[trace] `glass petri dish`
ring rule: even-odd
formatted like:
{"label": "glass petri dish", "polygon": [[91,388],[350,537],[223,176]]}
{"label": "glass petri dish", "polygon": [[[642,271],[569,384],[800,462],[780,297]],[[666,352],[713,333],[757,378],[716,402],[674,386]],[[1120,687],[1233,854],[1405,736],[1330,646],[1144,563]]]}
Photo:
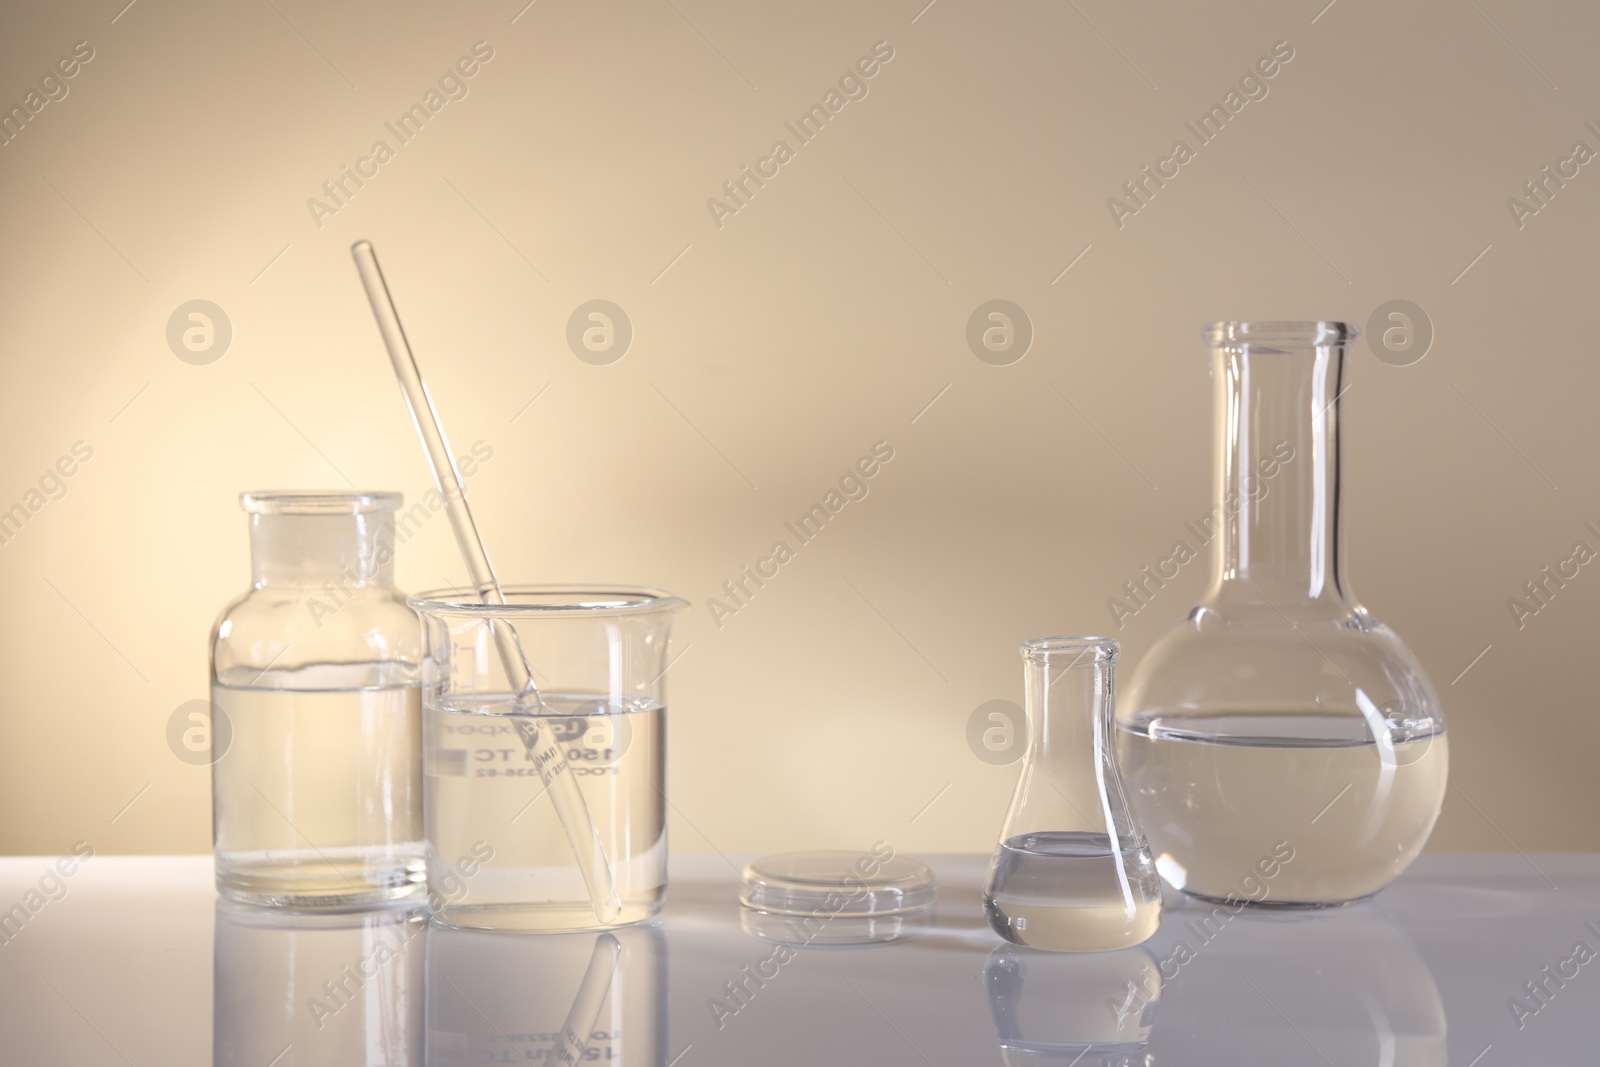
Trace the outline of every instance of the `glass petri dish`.
{"label": "glass petri dish", "polygon": [[906,857],[869,852],[819,851],[775,854],[756,859],[744,868],[741,884],[742,924],[746,931],[768,940],[797,944],[839,945],[875,943],[896,940],[928,928],[936,895],[936,877],[925,863]]}

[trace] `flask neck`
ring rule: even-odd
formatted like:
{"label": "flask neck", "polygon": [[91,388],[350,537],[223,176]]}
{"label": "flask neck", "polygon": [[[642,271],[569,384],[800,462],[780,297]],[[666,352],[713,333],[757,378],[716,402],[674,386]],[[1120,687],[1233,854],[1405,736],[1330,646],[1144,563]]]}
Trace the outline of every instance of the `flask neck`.
{"label": "flask neck", "polygon": [[1117,644],[1106,638],[1046,638],[1024,644],[1026,705],[1029,739],[1024,765],[1002,833],[1002,841],[1033,833],[1087,835],[1116,851],[1142,846],[1113,757],[1113,676]]}
{"label": "flask neck", "polygon": [[321,586],[330,581],[342,589],[370,587],[392,587],[394,558],[390,509],[376,509],[353,514],[251,514],[250,519],[252,582],[257,589],[269,586]]}
{"label": "flask neck", "polygon": [[1101,719],[1111,704],[1111,665],[1094,645],[1045,655],[1028,656],[1025,671],[1025,696],[1029,735],[1028,757],[1038,768],[1094,779],[1093,762],[1108,742]]}
{"label": "flask neck", "polygon": [[[1339,398],[1343,389],[1346,330],[1341,324],[1306,324],[1302,334],[1251,339],[1211,338],[1215,410],[1215,503],[1202,532],[1212,543],[1212,599],[1235,596],[1279,606],[1284,603],[1345,600],[1341,561]],[[1246,329],[1254,324],[1225,324]]]}

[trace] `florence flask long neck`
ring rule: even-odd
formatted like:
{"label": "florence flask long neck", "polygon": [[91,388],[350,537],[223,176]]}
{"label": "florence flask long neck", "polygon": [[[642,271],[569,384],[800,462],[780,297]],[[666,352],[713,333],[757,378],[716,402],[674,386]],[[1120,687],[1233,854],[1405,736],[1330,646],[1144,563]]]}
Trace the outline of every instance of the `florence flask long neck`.
{"label": "florence flask long neck", "polygon": [[1346,327],[1338,323],[1221,323],[1210,330],[1214,404],[1214,506],[1209,515],[1191,526],[1212,548],[1212,582],[1208,597],[1212,602],[1263,601],[1275,607],[1321,605],[1335,610],[1353,599],[1343,578],[1341,525],[1339,403],[1345,387]]}

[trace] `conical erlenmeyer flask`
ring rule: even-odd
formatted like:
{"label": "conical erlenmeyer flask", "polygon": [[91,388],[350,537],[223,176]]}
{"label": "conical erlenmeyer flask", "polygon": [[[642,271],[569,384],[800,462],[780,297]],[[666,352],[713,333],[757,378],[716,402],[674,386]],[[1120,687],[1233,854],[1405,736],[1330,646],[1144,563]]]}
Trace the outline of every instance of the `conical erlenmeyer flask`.
{"label": "conical erlenmeyer flask", "polygon": [[1146,843],[1128,805],[1111,747],[1115,641],[1096,637],[1053,637],[1026,642],[1021,648],[1025,660],[1026,714],[1030,736],[1022,771],[1000,835],[985,896],[985,908],[991,927],[1009,941],[1037,948],[1062,951],[1104,951],[1130,946],[1146,940],[1158,926],[1161,906],[1160,885]]}
{"label": "conical erlenmeyer flask", "polygon": [[1160,638],[1140,663],[1117,709],[1119,756],[1162,873],[1178,888],[1215,901],[1306,906],[1339,904],[1370,895],[1391,882],[1420,852],[1440,811],[1446,787],[1447,745],[1438,697],[1419,663],[1397,636],[1356,602],[1342,576],[1339,400],[1346,387],[1344,356],[1356,330],[1340,322],[1221,322],[1208,328],[1216,409],[1215,507],[1187,524],[1180,549],[1212,548],[1212,582],[1197,606]]}

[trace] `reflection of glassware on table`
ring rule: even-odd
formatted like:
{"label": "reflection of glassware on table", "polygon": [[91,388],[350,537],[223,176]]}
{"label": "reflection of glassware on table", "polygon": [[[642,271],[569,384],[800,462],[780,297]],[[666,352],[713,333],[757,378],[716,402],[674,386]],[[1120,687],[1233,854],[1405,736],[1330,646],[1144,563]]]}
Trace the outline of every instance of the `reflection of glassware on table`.
{"label": "reflection of glassware on table", "polygon": [[610,866],[619,909],[607,925],[637,922],[656,914],[664,898],[667,860],[664,785],[667,649],[672,620],[686,602],[659,591],[626,587],[592,590],[532,586],[504,588],[505,605],[483,605],[469,589],[424,594],[410,601],[423,618],[428,654],[423,684],[427,834],[431,883],[455,857],[492,850],[463,899],[446,901],[435,918],[449,926],[565,932],[599,928],[586,873],[573,859],[567,814],[552,804],[539,769],[527,762],[515,728],[526,717],[496,646],[505,634],[527,651],[529,668],[543,681],[539,728],[555,738],[567,769],[558,776],[577,788]]}
{"label": "reflection of glassware on table", "polygon": [[487,1063],[604,1063],[627,1067],[665,1067],[666,1038],[666,938],[658,925],[646,923],[593,933],[552,934],[535,938],[473,930],[434,927],[430,932],[427,965],[427,1038],[429,1067],[467,1067]]}
{"label": "reflection of glassware on table", "polygon": [[585,1051],[590,1044],[596,1043],[601,1013],[611,993],[622,951],[620,943],[610,933],[602,933],[595,940],[590,959],[571,1005],[553,1044],[551,1058],[558,1063],[576,1063],[585,1058]]}
{"label": "reflection of glassware on table", "polygon": [[351,907],[421,894],[423,876],[421,730],[418,666],[421,655],[417,621],[393,583],[393,514],[401,499],[396,493],[243,493],[240,503],[250,516],[253,589],[222,612],[211,638],[212,701],[221,711],[212,738],[232,737],[212,763],[215,860],[219,892],[250,903],[299,907]]}
{"label": "reflection of glassware on table", "polygon": [[[214,1064],[218,1067],[262,1067],[270,1062],[308,1067],[403,1067],[422,1064],[423,988],[426,918],[422,912],[387,909],[362,913],[308,914],[245,907],[224,898],[217,901],[214,946]],[[291,1046],[293,1054],[276,1061]]]}
{"label": "reflection of glassware on table", "polygon": [[[1190,893],[1221,901],[1272,852],[1292,851],[1295,858],[1273,879],[1267,904],[1326,905],[1369,896],[1393,880],[1422,849],[1440,809],[1446,784],[1447,746],[1438,698],[1421,666],[1396,635],[1357,604],[1342,576],[1339,398],[1345,389],[1344,357],[1356,330],[1342,323],[1225,322],[1209,326],[1215,401],[1215,508],[1190,523],[1172,558],[1181,566],[1204,544],[1212,545],[1212,582],[1196,608],[1158,640],[1137,669],[1118,706],[1118,748],[1138,813],[1168,879]],[[1146,595],[1165,583],[1147,570]]]}
{"label": "reflection of glassware on table", "polygon": [[1113,674],[1118,645],[1110,639],[1055,637],[1029,641],[1023,645],[1029,742],[1018,783],[1001,831],[985,895],[985,910],[993,929],[1008,940],[1036,948],[1066,951],[1104,951],[1132,946],[1148,938],[1160,922],[1161,890],[1144,838],[1130,810],[1111,748]]}
{"label": "reflection of glassware on table", "polygon": [[1448,1058],[1445,1008],[1432,974],[1405,933],[1378,903],[1367,902],[1329,911],[1234,909],[1191,898],[1168,910],[1161,932],[1149,943],[1165,983],[1160,1025],[1150,1044],[1157,1061],[1221,1067],[1243,1063],[1376,1064],[1386,1067],[1443,1067]]}
{"label": "reflection of glassware on table", "polygon": [[1026,1064],[1089,1067],[1143,1067],[1163,984],[1155,959],[1145,946],[1113,952],[1066,955],[1004,945],[990,954],[984,974],[1003,1060],[1010,1067]]}

